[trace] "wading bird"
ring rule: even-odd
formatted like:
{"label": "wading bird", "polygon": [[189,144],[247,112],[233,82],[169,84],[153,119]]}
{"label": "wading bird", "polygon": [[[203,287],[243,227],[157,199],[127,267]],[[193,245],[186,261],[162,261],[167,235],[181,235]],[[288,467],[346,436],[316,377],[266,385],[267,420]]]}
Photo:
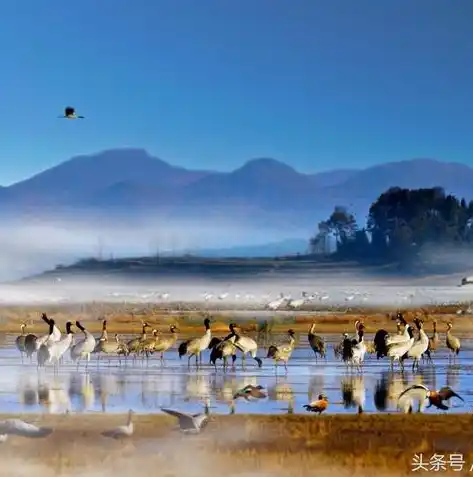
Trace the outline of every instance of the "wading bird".
{"label": "wading bird", "polygon": [[201,352],[208,348],[212,337],[211,333],[210,324],[210,319],[206,318],[204,321],[205,330],[206,330],[203,336],[199,338],[195,338],[185,341],[181,343],[178,349],[178,353],[180,358],[188,354],[188,364],[190,367],[190,360],[194,355],[196,359],[196,366],[201,364],[202,358]]}
{"label": "wading bird", "polygon": [[58,116],[58,118],[71,119],[84,119],[84,116],[77,115],[75,111],[75,108],[68,106],[64,108],[64,115],[62,116]]}
{"label": "wading bird", "polygon": [[91,354],[95,348],[96,344],[95,337],[88,331],[83,327],[79,321],[76,321],[76,327],[82,331],[84,335],[84,339],[72,346],[70,352],[72,361],[77,361],[77,366],[79,366],[80,361],[82,358],[86,358],[86,368],[90,360]]}
{"label": "wading bird", "polygon": [[398,407],[406,413],[412,413],[413,405],[415,401],[419,402],[418,412],[422,412],[425,406],[425,401],[428,400],[429,404],[426,408],[435,407],[442,410],[447,410],[450,408],[445,405],[443,401],[447,401],[453,397],[456,397],[463,401],[465,400],[455,392],[448,386],[443,387],[437,391],[432,391],[423,385],[417,384],[409,387],[400,394],[398,400]]}
{"label": "wading bird", "polygon": [[459,338],[456,337],[452,335],[451,330],[453,326],[451,322],[447,322],[446,344],[447,346],[450,351],[449,359],[453,358],[455,359],[458,354],[459,354],[461,346],[461,342],[460,342]]}
{"label": "wading bird", "polygon": [[326,350],[325,343],[322,337],[314,333],[316,326],[313,322],[309,329],[308,334],[308,340],[309,344],[313,351],[315,355],[316,361],[318,353],[321,358],[325,358],[326,354]]}
{"label": "wading bird", "polygon": [[295,346],[295,337],[294,339],[295,332],[291,329],[287,332],[289,336],[289,343],[276,346],[272,344],[268,349],[267,358],[274,358],[276,370],[279,362],[282,361],[284,365],[286,372],[287,370],[287,363],[291,356]]}

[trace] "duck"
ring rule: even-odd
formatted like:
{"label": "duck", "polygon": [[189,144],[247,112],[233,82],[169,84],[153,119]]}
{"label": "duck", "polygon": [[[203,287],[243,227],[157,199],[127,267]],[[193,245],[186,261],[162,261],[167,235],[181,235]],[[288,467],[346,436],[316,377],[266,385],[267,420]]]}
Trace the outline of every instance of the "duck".
{"label": "duck", "polygon": [[233,399],[237,399],[242,396],[247,401],[263,399],[267,397],[267,393],[263,391],[264,387],[260,385],[254,386],[250,384],[239,390],[234,394]]}
{"label": "duck", "polygon": [[429,390],[429,388],[420,384],[415,384],[404,390],[398,397],[398,407],[404,410],[405,413],[412,413],[413,402],[416,400],[419,401],[419,412],[423,411],[424,403],[427,399],[430,404],[426,407],[429,408],[433,406],[441,410],[447,410],[450,408],[443,403],[454,397],[456,397],[463,401],[465,400],[447,385],[438,390]]}
{"label": "duck", "polygon": [[307,411],[312,412],[318,413],[319,415],[327,409],[328,405],[328,400],[327,396],[323,393],[319,394],[319,395],[317,400],[303,406]]}

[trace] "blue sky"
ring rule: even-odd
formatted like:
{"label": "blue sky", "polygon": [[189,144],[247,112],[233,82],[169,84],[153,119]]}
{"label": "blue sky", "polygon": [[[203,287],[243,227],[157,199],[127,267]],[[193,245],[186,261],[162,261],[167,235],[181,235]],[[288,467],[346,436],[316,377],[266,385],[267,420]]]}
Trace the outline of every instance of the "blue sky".
{"label": "blue sky", "polygon": [[[473,2],[469,0],[152,0],[19,0],[0,2],[0,40],[2,46],[0,117],[0,184],[9,184],[76,155],[121,146],[139,146],[172,163],[187,167],[229,170],[254,157],[275,157],[303,171],[319,171],[333,168],[364,167],[377,163],[419,157],[473,163],[473,27]],[[85,121],[64,121],[55,117],[69,104],[88,117]]]}

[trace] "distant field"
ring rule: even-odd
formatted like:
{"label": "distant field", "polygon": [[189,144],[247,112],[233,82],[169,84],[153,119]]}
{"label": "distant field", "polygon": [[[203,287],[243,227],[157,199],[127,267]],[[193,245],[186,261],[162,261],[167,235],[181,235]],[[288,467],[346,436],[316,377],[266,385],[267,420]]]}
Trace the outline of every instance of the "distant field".
{"label": "distant field", "polygon": [[[29,440],[14,436],[2,446],[2,469],[6,475],[18,476],[35,475],[39,477],[54,476],[129,477],[137,476],[196,477],[215,475],[256,477],[309,476],[410,476],[414,468],[414,455],[421,455],[424,465],[430,470],[433,455],[437,454],[446,463],[441,475],[466,475],[473,464],[471,415],[408,415],[282,416],[235,415],[231,416],[216,416],[200,436],[183,436],[176,429],[176,421],[169,416],[157,415],[135,416],[135,436],[124,442],[111,441],[99,434],[103,431],[124,423],[126,416],[90,415],[37,416],[20,416],[25,420],[54,428],[55,432],[45,439]],[[464,462],[459,473],[448,463],[450,454],[458,454]]]}

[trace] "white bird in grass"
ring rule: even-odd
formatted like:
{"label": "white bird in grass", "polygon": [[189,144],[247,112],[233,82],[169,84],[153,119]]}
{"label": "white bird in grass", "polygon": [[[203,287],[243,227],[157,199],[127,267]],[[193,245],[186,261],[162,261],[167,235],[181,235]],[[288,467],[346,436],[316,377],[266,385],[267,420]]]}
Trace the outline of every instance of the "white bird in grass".
{"label": "white bird in grass", "polygon": [[96,342],[95,337],[82,326],[79,321],[76,321],[76,327],[80,329],[84,334],[85,338],[77,343],[72,347],[70,352],[72,361],[77,361],[77,366],[79,366],[80,361],[83,357],[87,359],[86,366],[87,367],[90,360],[91,353],[95,350]]}
{"label": "white bird in grass", "polygon": [[15,435],[25,437],[34,438],[38,438],[45,437],[49,435],[53,432],[53,428],[42,427],[38,427],[32,424],[27,423],[19,419],[8,419],[0,422],[0,442],[5,442],[8,438],[9,435]]}
{"label": "white bird in grass", "polygon": [[134,431],[134,425],[132,421],[132,417],[134,413],[131,409],[128,412],[128,419],[126,425],[119,426],[113,429],[104,432],[101,434],[105,437],[110,437],[116,439],[131,437]]}
{"label": "white bird in grass", "polygon": [[178,418],[180,430],[184,433],[189,434],[198,434],[201,430],[205,428],[209,422],[210,418],[209,413],[209,405],[206,401],[205,408],[205,413],[192,414],[164,408],[161,408],[162,411],[177,418]]}

